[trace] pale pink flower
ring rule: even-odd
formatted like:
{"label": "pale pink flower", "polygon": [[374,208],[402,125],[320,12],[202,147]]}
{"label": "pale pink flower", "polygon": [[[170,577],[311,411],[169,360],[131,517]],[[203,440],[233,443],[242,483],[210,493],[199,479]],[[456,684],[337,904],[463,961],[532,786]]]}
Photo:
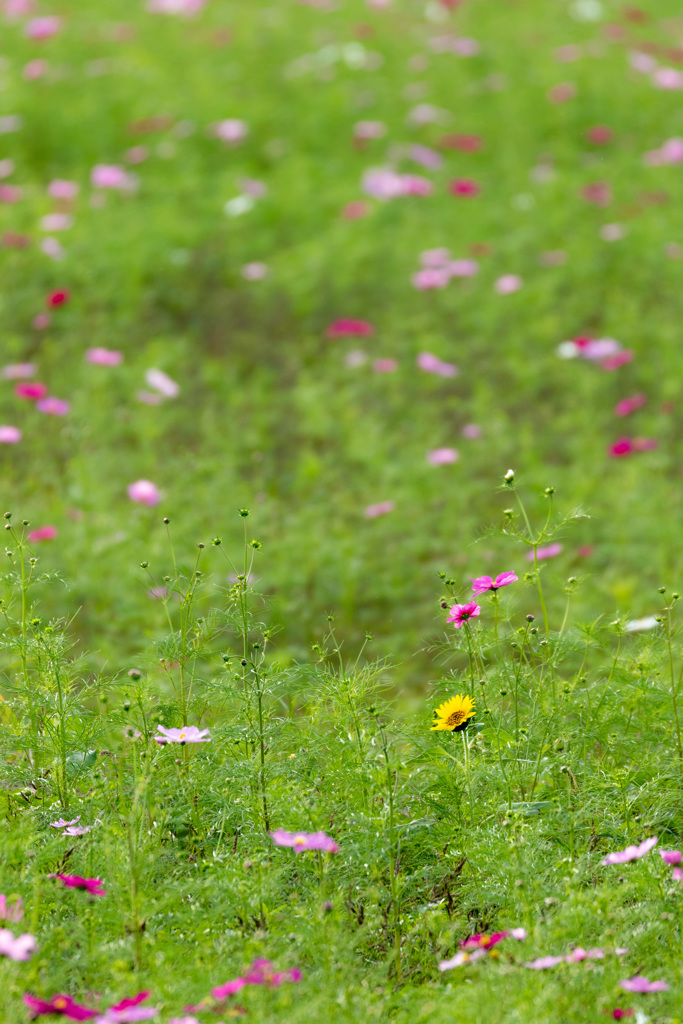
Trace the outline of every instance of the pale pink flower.
{"label": "pale pink flower", "polygon": [[64,200],[71,200],[75,199],[79,191],[80,186],[75,182],[62,179],[55,179],[49,183],[47,190],[48,194],[53,198]]}
{"label": "pale pink flower", "polygon": [[[554,543],[537,549],[537,560],[543,560],[549,558],[555,557],[561,553],[563,549],[563,544],[556,542]],[[526,556],[527,560],[533,562],[534,558],[533,551],[529,551]]]}
{"label": "pale pink flower", "polygon": [[48,62],[43,59],[35,59],[30,61],[23,67],[22,76],[26,81],[32,81],[40,79],[47,73],[49,66]]}
{"label": "pale pink flower", "polygon": [[43,217],[40,222],[41,229],[47,231],[56,231],[67,230],[73,226],[73,217],[66,213],[52,213]]}
{"label": "pale pink flower", "polygon": [[500,276],[495,282],[494,287],[498,294],[505,295],[511,294],[521,289],[523,285],[522,279],[519,275],[511,274]]}
{"label": "pale pink flower", "polygon": [[430,170],[439,170],[443,163],[443,158],[440,153],[423,145],[415,144],[409,148],[409,156],[412,161]]}
{"label": "pale pink flower", "polygon": [[0,919],[14,923],[21,921],[24,915],[22,901],[19,896],[14,904],[10,904],[4,894],[0,894]]}
{"label": "pale pink flower", "polygon": [[654,836],[645,840],[638,845],[631,845],[620,851],[616,851],[609,854],[602,861],[602,865],[612,865],[625,863],[642,858],[656,846],[658,837]]}
{"label": "pale pink flower", "polygon": [[19,428],[9,425],[0,425],[0,444],[17,444],[22,438],[22,433]]}
{"label": "pale pink flower", "polygon": [[355,139],[366,141],[380,138],[386,134],[386,126],[383,122],[364,120],[356,123],[353,127],[353,134]]}
{"label": "pale pink flower", "polygon": [[370,213],[371,208],[370,204],[363,200],[355,200],[348,203],[342,208],[341,215],[345,220],[354,220],[362,218],[366,216]]}
{"label": "pale pink flower", "polygon": [[93,169],[91,173],[91,183],[95,188],[119,190],[130,190],[135,181],[128,172],[123,168],[117,165],[112,165],[98,164]]}
{"label": "pale pink flower", "polygon": [[55,261],[61,261],[66,256],[66,251],[59,240],[50,236],[41,240],[40,245],[41,251]]}
{"label": "pale pink flower", "polygon": [[242,978],[236,978],[226,983],[211,990],[212,996],[218,1000],[222,1000],[241,991],[247,984],[246,980]]}
{"label": "pale pink flower", "polygon": [[128,486],[128,495],[132,501],[150,506],[156,506],[161,499],[161,495],[157,486],[149,480],[141,479]]}
{"label": "pale pink flower", "polygon": [[20,363],[18,364],[10,364],[4,367],[1,374],[2,378],[6,380],[19,380],[32,377],[35,375],[37,368],[35,363]]}
{"label": "pale pink flower", "polygon": [[672,878],[674,881],[683,882],[683,869],[678,867],[674,867],[672,874]]}
{"label": "pale pink flower", "polygon": [[587,959],[593,960],[605,958],[605,951],[599,948],[594,948],[587,950],[581,947],[577,947],[564,958],[567,963],[572,963],[581,962]]}
{"label": "pale pink flower", "polygon": [[145,162],[149,157],[149,151],[147,147],[142,145],[138,145],[127,149],[124,155],[127,163],[135,165]]}
{"label": "pale pink flower", "polygon": [[436,122],[442,120],[444,115],[443,111],[431,104],[425,103],[421,103],[410,110],[408,117],[408,121],[416,125],[423,125]]}
{"label": "pale pink flower", "polygon": [[599,233],[602,240],[609,242],[619,241],[625,236],[626,230],[622,225],[615,223],[606,224],[601,227]]}
{"label": "pale pink flower", "polygon": [[365,516],[368,518],[375,518],[393,512],[396,504],[392,501],[386,501],[367,506],[365,510]]}
{"label": "pale pink flower", "polygon": [[14,161],[8,158],[0,160],[0,178],[4,178],[9,177],[13,173],[15,169],[15,165]]}
{"label": "pale pink flower", "polygon": [[244,265],[241,272],[243,277],[247,280],[252,281],[261,280],[267,276],[268,272],[268,268],[266,264],[259,262],[251,262]]}
{"label": "pale pink flower", "polygon": [[184,726],[180,729],[176,728],[166,728],[160,725],[156,729],[161,735],[155,737],[156,742],[162,745],[169,743],[177,743],[183,745],[189,743],[201,743],[210,742],[211,738],[209,734],[209,729],[201,730],[194,726]]}
{"label": "pale pink flower", "polygon": [[50,826],[54,828],[60,828],[71,827],[77,825],[80,820],[81,816],[79,815],[73,819],[68,821],[61,817],[55,821],[50,823]]}
{"label": "pale pink flower", "polygon": [[180,392],[180,386],[169,376],[165,372],[158,369],[152,368],[147,371],[145,375],[146,383],[157,392],[167,398],[176,398]]}
{"label": "pale pink flower", "polygon": [[414,287],[419,290],[425,290],[440,289],[444,287],[449,283],[450,277],[448,269],[443,267],[428,267],[420,270],[413,274],[411,280]]}
{"label": "pale pink flower", "polygon": [[657,61],[651,56],[640,51],[632,51],[629,55],[629,62],[631,67],[640,73],[647,74],[651,74],[657,67]]}
{"label": "pale pink flower", "polygon": [[320,850],[325,852],[336,853],[339,849],[339,845],[324,832],[304,833],[290,833],[283,829],[279,829],[269,834],[274,843],[279,846],[290,847],[296,852],[301,852],[307,850]]}
{"label": "pale pink flower", "polygon": [[51,321],[49,314],[45,313],[40,313],[35,316],[32,322],[34,328],[38,330],[42,330],[46,329],[49,325]]}
{"label": "pale pink flower", "polygon": [[92,826],[70,826],[65,828],[62,834],[73,837],[81,836],[87,833],[92,830]]}
{"label": "pale pink flower", "polygon": [[239,119],[229,118],[218,122],[211,128],[212,134],[217,138],[224,142],[231,144],[237,144],[241,142],[245,139],[248,132],[248,126],[243,120]]}
{"label": "pale pink flower", "polygon": [[[442,972],[462,966],[475,959],[479,959],[486,954],[485,950],[479,950],[472,954],[463,951],[459,951],[450,959],[442,961],[438,964],[438,970]],[[475,956],[476,952],[480,955]]]}
{"label": "pale pink flower", "polygon": [[403,195],[403,179],[401,175],[391,170],[382,168],[368,169],[363,175],[361,185],[363,191],[374,198],[381,200],[386,200]]}
{"label": "pale pink flower", "polygon": [[447,268],[451,277],[462,278],[476,276],[479,270],[479,264],[474,260],[464,259],[450,261]]}
{"label": "pale pink flower", "polygon": [[392,358],[380,358],[373,361],[373,370],[378,373],[392,373],[397,371],[398,367],[398,363],[396,359]]}
{"label": "pale pink flower", "polygon": [[431,353],[424,352],[419,354],[416,361],[419,368],[425,372],[433,373],[438,376],[449,378],[457,376],[459,372],[458,367],[452,364],[443,361]]}
{"label": "pale pink flower", "polygon": [[471,440],[480,439],[482,432],[481,427],[475,424],[466,424],[461,431],[462,436]]}
{"label": "pale pink flower", "polygon": [[345,365],[350,368],[357,368],[363,365],[367,362],[367,353],[359,349],[354,349],[347,353],[344,359]]}
{"label": "pale pink flower", "polygon": [[541,957],[529,962],[524,963],[524,967],[536,970],[543,970],[552,968],[564,962],[564,957],[548,955],[548,956]]}
{"label": "pale pink flower", "polygon": [[470,578],[473,585],[473,591],[475,595],[490,591],[495,592],[502,587],[509,585],[519,580],[514,572],[508,571],[498,575],[495,580],[491,577],[486,575],[478,578]]}
{"label": "pale pink flower", "polygon": [[400,195],[430,196],[433,192],[434,187],[431,181],[418,175],[410,174],[400,175]]}
{"label": "pale pink flower", "polygon": [[669,990],[669,985],[662,980],[650,982],[647,977],[641,976],[637,976],[630,979],[623,980],[619,982],[621,988],[629,992],[636,993],[649,993]]}
{"label": "pale pink flower", "polygon": [[36,950],[36,942],[35,937],[29,934],[24,934],[15,938],[12,932],[6,929],[0,929],[0,954],[14,961],[27,961]]}
{"label": "pale pink flower", "polygon": [[86,351],[85,358],[90,364],[110,367],[120,365],[123,361],[123,353],[117,350],[112,350],[102,347],[95,347]]}
{"label": "pale pink flower", "polygon": [[103,1015],[99,1015],[94,1019],[94,1024],[139,1024],[139,1022],[148,1020],[158,1015],[160,1009],[153,1007],[132,1006],[127,1008],[118,1009],[110,1008]]}
{"label": "pale pink flower", "polygon": [[469,619],[480,616],[480,607],[474,601],[466,604],[454,604],[451,608],[446,622],[453,623],[455,628],[461,628]]}
{"label": "pale pink flower", "polygon": [[5,0],[4,5],[4,11],[5,15],[11,18],[15,18],[24,16],[30,14],[34,8],[34,0]]}
{"label": "pale pink flower", "polygon": [[40,412],[48,415],[59,416],[67,415],[70,409],[70,402],[60,399],[54,396],[49,396],[41,399],[36,402],[36,407]]}
{"label": "pale pink flower", "polygon": [[37,41],[45,40],[57,34],[61,28],[62,24],[62,18],[51,16],[45,16],[32,19],[25,25],[25,33],[28,38]]}
{"label": "pale pink flower", "polygon": [[51,525],[45,525],[29,532],[28,537],[29,542],[33,543],[37,543],[45,541],[54,540],[57,536],[58,532],[56,527]]}
{"label": "pale pink flower", "polygon": [[161,395],[157,393],[150,392],[143,390],[138,390],[136,394],[137,399],[145,404],[152,406],[160,405],[162,403],[163,399]]}
{"label": "pale pink flower", "polygon": [[147,10],[152,13],[174,14],[187,15],[194,15],[200,13],[208,0],[147,0]]}
{"label": "pale pink flower", "polygon": [[577,93],[577,89],[574,84],[565,82],[557,85],[550,89],[548,93],[548,99],[553,103],[558,104],[566,102],[576,97]]}
{"label": "pale pink flower", "polygon": [[448,265],[451,259],[450,251],[442,247],[423,251],[420,253],[419,260],[421,267],[426,268],[443,268]]}
{"label": "pale pink flower", "polygon": [[615,415],[622,417],[629,415],[646,404],[646,397],[643,393],[639,393],[631,397],[623,399],[616,404],[614,411]]}
{"label": "pale pink flower", "polygon": [[674,850],[668,851],[659,849],[659,854],[667,865],[675,865],[680,863],[683,859],[683,853],[678,850]]}
{"label": "pale pink flower", "polygon": [[586,201],[602,207],[609,205],[612,198],[611,188],[608,183],[600,181],[591,183],[584,186],[581,190],[581,197]]}
{"label": "pale pink flower", "polygon": [[454,448],[443,447],[427,452],[427,460],[431,465],[436,466],[452,464],[458,461],[459,457],[459,453]]}
{"label": "pale pink flower", "polygon": [[679,90],[683,89],[683,72],[673,68],[662,67],[655,69],[652,73],[652,81],[655,87],[665,90]]}

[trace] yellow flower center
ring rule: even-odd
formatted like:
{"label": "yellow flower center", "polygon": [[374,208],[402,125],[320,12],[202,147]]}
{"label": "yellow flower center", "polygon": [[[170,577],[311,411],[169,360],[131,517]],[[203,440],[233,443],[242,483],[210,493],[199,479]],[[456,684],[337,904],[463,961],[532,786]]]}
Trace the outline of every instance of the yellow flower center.
{"label": "yellow flower center", "polygon": [[186,734],[183,732],[182,731],[179,735],[180,740],[181,739],[184,739]]}
{"label": "yellow flower center", "polygon": [[294,844],[297,845],[305,845],[306,841],[304,837],[299,837],[294,840]]}
{"label": "yellow flower center", "polygon": [[66,1008],[68,1004],[66,1000],[62,997],[58,997],[54,999],[53,1004],[54,1008],[60,1010]]}

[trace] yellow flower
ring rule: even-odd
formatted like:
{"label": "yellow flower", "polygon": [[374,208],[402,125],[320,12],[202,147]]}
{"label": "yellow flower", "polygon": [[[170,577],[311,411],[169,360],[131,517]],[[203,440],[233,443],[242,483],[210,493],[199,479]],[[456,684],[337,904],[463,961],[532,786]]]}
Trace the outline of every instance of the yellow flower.
{"label": "yellow flower", "polygon": [[469,720],[475,715],[475,701],[467,695],[460,694],[443,703],[434,713],[437,717],[436,723],[431,727],[431,731],[461,731],[467,727]]}

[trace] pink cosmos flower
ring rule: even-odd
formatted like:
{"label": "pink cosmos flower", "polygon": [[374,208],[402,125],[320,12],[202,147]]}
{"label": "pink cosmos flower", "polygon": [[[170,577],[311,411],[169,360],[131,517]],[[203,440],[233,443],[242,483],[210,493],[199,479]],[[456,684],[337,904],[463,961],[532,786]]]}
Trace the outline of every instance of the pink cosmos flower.
{"label": "pink cosmos flower", "polygon": [[395,507],[395,503],[392,501],[386,501],[375,504],[372,504],[366,507],[365,512],[365,516],[368,518],[375,518],[389,513],[393,511]]}
{"label": "pink cosmos flower", "polygon": [[612,356],[606,358],[602,360],[601,365],[602,369],[608,371],[613,371],[632,361],[634,355],[633,350],[625,349]]}
{"label": "pink cosmos flower", "polygon": [[500,276],[494,283],[494,287],[498,294],[505,295],[511,294],[521,289],[523,285],[523,280],[519,275],[511,274]]}
{"label": "pink cosmos flower", "polygon": [[638,72],[644,74],[649,74],[655,70],[657,66],[657,62],[651,55],[638,51],[632,51],[629,55],[629,63],[632,68]]}
{"label": "pink cosmos flower", "polygon": [[135,502],[150,506],[155,506],[161,501],[161,495],[157,486],[149,480],[141,479],[133,483],[128,486],[128,494],[130,499]]}
{"label": "pink cosmos flower", "polygon": [[566,102],[576,97],[577,91],[576,86],[572,83],[560,83],[549,90],[548,95],[548,99],[553,103],[558,104]]}
{"label": "pink cosmos flower", "polygon": [[367,321],[348,319],[340,319],[332,323],[328,328],[326,332],[326,336],[331,339],[335,339],[345,337],[368,337],[374,334],[374,326]]}
{"label": "pink cosmos flower", "polygon": [[541,957],[529,962],[524,963],[524,967],[536,970],[543,970],[550,969],[564,962],[564,957],[548,955],[548,956]]}
{"label": "pink cosmos flower", "polygon": [[92,830],[92,826],[71,826],[65,828],[62,835],[73,836],[81,836],[86,834]]}
{"label": "pink cosmos flower", "polygon": [[427,452],[427,460],[430,465],[437,466],[451,464],[457,462],[459,458],[459,454],[457,450],[452,448],[444,447]]}
{"label": "pink cosmos flower", "polygon": [[11,18],[20,17],[30,14],[34,7],[34,0],[5,0],[3,9],[6,16]]}
{"label": "pink cosmos flower", "polygon": [[51,213],[42,218],[40,224],[42,230],[51,232],[56,231],[67,230],[73,226],[73,219],[69,214],[63,213]]}
{"label": "pink cosmos flower", "polygon": [[137,1024],[142,1021],[148,1020],[158,1015],[159,1009],[155,1007],[145,1007],[134,1005],[133,1006],[118,1008],[120,1009],[112,1008],[106,1010],[104,1014],[96,1017],[95,1024]]}
{"label": "pink cosmos flower", "polygon": [[453,958],[439,963],[437,968],[442,972],[477,960],[487,956],[496,945],[503,940],[510,937],[520,941],[525,939],[527,933],[523,927],[491,934],[477,934],[460,942],[460,950]]}
{"label": "pink cosmos flower", "polygon": [[28,62],[22,69],[22,77],[27,81],[34,81],[40,79],[47,73],[49,66],[48,61],[41,59],[35,59]]}
{"label": "pink cosmos flower", "polygon": [[266,264],[259,262],[252,262],[245,264],[242,268],[241,273],[244,279],[247,280],[254,281],[261,280],[267,276],[268,272],[268,268]]}
{"label": "pink cosmos flower", "polygon": [[612,1019],[617,1020],[621,1020],[627,1017],[631,1017],[634,1013],[633,1009],[626,1009],[616,1008],[612,1010]]}
{"label": "pink cosmos flower", "polygon": [[476,595],[489,591],[495,592],[502,587],[509,585],[519,580],[514,572],[510,571],[499,574],[494,581],[491,576],[484,576],[477,578],[470,578],[473,585],[473,592]]}
{"label": "pink cosmos flower", "polygon": [[659,854],[667,865],[675,865],[680,863],[683,859],[683,853],[678,850],[665,851],[660,849]]}
{"label": "pink cosmos flower", "polygon": [[28,538],[29,542],[34,543],[55,539],[58,533],[57,528],[51,525],[47,525],[28,532]]}
{"label": "pink cosmos flower", "polygon": [[410,147],[408,154],[410,159],[416,163],[430,170],[439,170],[443,163],[443,157],[436,151],[425,146],[416,144]]}
{"label": "pink cosmos flower", "polygon": [[601,959],[605,959],[605,951],[599,948],[594,948],[587,950],[581,947],[577,947],[564,958],[567,963],[574,963],[581,962],[588,959],[590,960]]}
{"label": "pink cosmos flower", "polygon": [[28,38],[37,41],[42,41],[52,37],[58,33],[62,25],[62,19],[58,17],[47,16],[32,19],[25,25],[25,33]]}
{"label": "pink cosmos flower", "polygon": [[20,363],[18,364],[11,364],[4,367],[1,374],[2,378],[7,380],[29,378],[35,375],[37,368],[35,363]]}
{"label": "pink cosmos flower", "polygon": [[70,299],[70,292],[65,289],[58,289],[49,293],[46,297],[45,301],[48,308],[57,308],[66,305]]}
{"label": "pink cosmos flower", "polygon": [[152,368],[147,371],[145,375],[146,384],[167,398],[176,398],[180,392],[180,387],[171,377],[164,372],[160,370]]}
{"label": "pink cosmos flower", "polygon": [[136,165],[145,162],[149,157],[149,151],[147,147],[142,145],[138,145],[129,148],[125,153],[125,159],[129,164]]}
{"label": "pink cosmos flower", "polygon": [[628,437],[622,437],[608,447],[608,455],[613,458],[618,458],[626,456],[630,454],[634,451],[634,447],[632,439]]}
{"label": "pink cosmos flower", "polygon": [[0,201],[9,204],[13,204],[19,202],[22,198],[23,193],[21,187],[7,184],[2,184],[0,187]]}
{"label": "pink cosmos flower", "polygon": [[624,850],[612,852],[605,857],[601,863],[604,865],[611,865],[627,863],[641,858],[651,851],[657,845],[657,837],[655,836],[645,840],[638,845],[633,845],[627,846]]}
{"label": "pink cosmos flower", "polygon": [[90,181],[93,187],[103,189],[124,190],[128,190],[132,187],[133,181],[130,174],[123,168],[117,165],[110,165],[98,164],[92,169]]}
{"label": "pink cosmos flower", "polygon": [[244,979],[247,984],[260,985],[267,985],[271,987],[275,987],[285,982],[300,982],[302,975],[301,971],[297,968],[290,969],[289,971],[274,972],[272,963],[266,959],[257,959],[252,964]]}
{"label": "pink cosmos flower", "polygon": [[586,137],[591,144],[600,145],[607,144],[612,141],[613,133],[609,127],[603,126],[594,126],[586,131]]}
{"label": "pink cosmos flower", "polygon": [[365,193],[378,200],[388,200],[403,195],[403,176],[394,171],[384,168],[374,168],[365,172],[362,178],[361,187]]}
{"label": "pink cosmos flower", "polygon": [[479,616],[481,609],[474,601],[466,604],[457,604],[452,606],[446,622],[453,623],[455,628],[461,628],[469,619]]}
{"label": "pink cosmos flower", "polygon": [[479,270],[479,265],[475,260],[463,259],[449,261],[447,268],[451,277],[460,278],[464,278],[476,276]]}
{"label": "pink cosmos flower", "polygon": [[24,914],[22,901],[20,897],[11,905],[4,894],[0,894],[0,920],[8,921],[13,923],[17,923],[22,920]]}
{"label": "pink cosmos flower", "polygon": [[482,432],[481,427],[475,424],[466,424],[461,431],[462,436],[471,440],[480,439]]}
{"label": "pink cosmos flower", "polygon": [[[40,248],[43,253],[55,261],[60,261],[66,256],[66,251],[59,240],[51,236],[49,236],[41,240],[40,244]],[[37,325],[34,320],[34,325]]]}
{"label": "pink cosmos flower", "polygon": [[604,182],[596,182],[584,186],[581,190],[581,195],[583,199],[595,205],[603,207],[609,205],[612,197],[611,189],[608,183]]}
{"label": "pink cosmos flower", "polygon": [[672,878],[674,881],[683,882],[683,869],[678,867],[674,867],[672,874]]}
{"label": "pink cosmos flower", "polygon": [[306,833],[291,833],[283,829],[279,829],[269,834],[274,843],[279,846],[290,847],[296,852],[301,852],[307,850],[320,850],[325,852],[334,853],[338,852],[339,845],[324,832]]}
{"label": "pink cosmos flower", "polygon": [[409,113],[407,121],[420,126],[438,121],[442,118],[443,112],[433,105],[426,103],[416,105]]}
{"label": "pink cosmos flower", "polygon": [[211,130],[213,135],[217,138],[226,143],[235,145],[240,143],[245,139],[248,132],[248,126],[243,120],[239,119],[229,118],[218,122],[212,126]]}
{"label": "pink cosmos flower", "polygon": [[471,179],[454,179],[449,186],[450,193],[455,196],[471,198],[478,196],[481,190],[479,184],[475,181]]}
{"label": "pink cosmos flower", "polygon": [[0,443],[5,444],[16,444],[22,439],[22,433],[19,428],[9,425],[0,425]]}
{"label": "pink cosmos flower", "polygon": [[362,218],[368,215],[371,209],[370,204],[363,200],[355,200],[346,204],[342,209],[341,214],[344,219],[349,220],[354,220]]}
{"label": "pink cosmos flower", "polygon": [[427,179],[418,175],[410,174],[400,175],[400,195],[430,196],[433,192],[434,185]]}
{"label": "pink cosmos flower", "polygon": [[[556,542],[545,547],[541,547],[537,549],[537,559],[542,560],[559,555],[563,549],[563,544]],[[528,561],[533,562],[534,560],[533,551],[528,551],[526,557]]]}
{"label": "pink cosmos flower", "polygon": [[241,976],[211,990],[211,994],[215,999],[222,1000],[230,996],[235,994],[245,987],[247,983]]}
{"label": "pink cosmos flower", "polygon": [[77,825],[80,820],[81,816],[79,814],[77,817],[69,821],[67,821],[61,817],[57,820],[50,823],[50,827],[59,828],[69,827]]}
{"label": "pink cosmos flower", "polygon": [[614,411],[615,415],[622,417],[629,415],[646,404],[646,397],[643,393],[639,393],[631,397],[623,399],[616,404]]}
{"label": "pink cosmos flower", "polygon": [[55,179],[49,183],[47,189],[48,195],[55,199],[66,200],[74,200],[78,194],[80,187],[76,182],[62,179]]}
{"label": "pink cosmos flower", "polygon": [[52,396],[48,397],[40,399],[36,402],[36,407],[40,412],[48,415],[61,416],[67,415],[70,409],[70,402]]}
{"label": "pink cosmos flower", "polygon": [[652,81],[655,87],[665,90],[679,90],[683,89],[683,72],[673,68],[661,67],[654,70],[652,74]]}
{"label": "pink cosmos flower", "polygon": [[367,141],[380,138],[386,134],[386,126],[383,122],[364,120],[356,123],[353,127],[353,135],[356,140]]}
{"label": "pink cosmos flower", "polygon": [[156,729],[161,735],[155,737],[156,742],[164,745],[168,742],[182,744],[180,745],[210,742],[211,738],[209,734],[209,729],[201,730],[195,726],[185,726],[181,728],[166,728],[160,725]]}
{"label": "pink cosmos flower", "polygon": [[43,383],[20,383],[14,386],[14,393],[20,398],[31,400],[38,400],[44,398],[47,394],[47,388]]}
{"label": "pink cosmos flower", "polygon": [[443,361],[431,353],[424,352],[419,354],[416,361],[419,368],[425,372],[429,372],[442,377],[451,378],[457,376],[459,372],[458,366]]}
{"label": "pink cosmos flower", "polygon": [[152,13],[191,15],[199,14],[208,0],[147,0],[147,10]]}
{"label": "pink cosmos flower", "polygon": [[623,980],[619,982],[621,988],[629,992],[638,993],[647,993],[665,991],[669,990],[668,984],[662,980],[650,982],[647,977],[641,976],[637,976],[630,979]]}
{"label": "pink cosmos flower", "polygon": [[92,895],[99,896],[107,894],[103,888],[103,884],[102,880],[94,878],[86,878],[81,876],[61,874],[58,873],[55,877],[59,879],[65,887],[83,889]]}
{"label": "pink cosmos flower", "polygon": [[381,358],[373,361],[373,370],[378,373],[394,373],[398,368],[398,363],[396,359],[392,358]]}
{"label": "pink cosmos flower", "polygon": [[86,351],[85,358],[90,364],[110,367],[120,365],[123,361],[123,353],[117,350],[112,350],[102,347],[95,347]]}
{"label": "pink cosmos flower", "polygon": [[411,276],[411,281],[414,287],[419,290],[425,290],[440,289],[444,287],[449,283],[450,277],[448,269],[443,267],[431,267],[421,269]]}
{"label": "pink cosmos flower", "polygon": [[25,1004],[31,1012],[33,1017],[49,1014],[61,1015],[71,1020],[82,1021],[91,1019],[97,1016],[96,1012],[78,1004],[69,996],[60,994],[53,996],[51,1000],[43,1000],[26,993],[22,997]]}

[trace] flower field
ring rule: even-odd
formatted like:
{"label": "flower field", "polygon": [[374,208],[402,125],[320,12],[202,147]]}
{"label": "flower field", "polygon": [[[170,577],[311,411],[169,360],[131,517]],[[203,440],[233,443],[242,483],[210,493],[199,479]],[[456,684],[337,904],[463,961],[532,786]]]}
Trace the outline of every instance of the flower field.
{"label": "flower field", "polygon": [[681,271],[683,267],[683,14],[670,0],[638,7],[602,0],[231,0],[0,0],[0,263],[0,456],[6,553],[0,588],[0,806],[0,1019],[17,1024],[36,1018],[172,1024],[392,1021],[680,1024],[683,1019],[683,646],[679,624],[681,469]]}

